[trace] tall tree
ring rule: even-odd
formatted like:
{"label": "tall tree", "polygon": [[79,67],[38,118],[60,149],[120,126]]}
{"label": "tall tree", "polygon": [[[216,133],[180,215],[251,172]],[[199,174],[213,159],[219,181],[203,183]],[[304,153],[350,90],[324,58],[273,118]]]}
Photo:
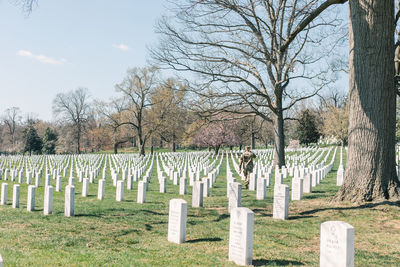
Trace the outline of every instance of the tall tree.
{"label": "tall tree", "polygon": [[31,125],[26,128],[24,133],[25,141],[24,152],[29,152],[29,155],[33,154],[31,153],[33,152],[41,155],[43,143],[42,140],[37,133],[36,129]]}
{"label": "tall tree", "polygon": [[[330,82],[329,67],[322,62],[323,58],[332,54],[333,42],[327,41],[338,36],[339,31],[332,26],[338,26],[338,20],[333,16],[318,17],[322,12],[332,5],[346,2],[346,0],[271,1],[245,0],[187,0],[178,2],[172,21],[163,18],[157,30],[161,33],[160,47],[151,51],[154,58],[159,62],[179,71],[189,71],[199,74],[205,81],[205,86],[199,85],[194,86],[194,91],[198,94],[220,100],[218,109],[223,112],[232,112],[250,115],[257,115],[274,123],[275,132],[274,159],[276,164],[280,166],[285,165],[284,152],[284,127],[285,113],[298,102],[313,96],[326,84]],[[316,81],[311,85],[312,90],[301,90],[299,84],[312,80]],[[273,115],[272,119],[265,113],[265,109],[269,109]],[[315,27],[321,30],[318,34],[314,31]]]}
{"label": "tall tree", "polygon": [[381,199],[398,199],[400,195],[400,184],[396,173],[395,150],[395,123],[396,101],[394,81],[395,72],[393,60],[394,56],[394,1],[356,0],[350,0],[350,54],[349,71],[350,75],[349,84],[349,129],[348,152],[344,182],[336,197],[340,200],[359,201],[369,201]]}
{"label": "tall tree", "polygon": [[182,83],[175,79],[168,79],[158,86],[152,95],[152,101],[153,105],[150,111],[154,121],[152,122],[156,125],[160,125],[157,132],[162,141],[172,144],[171,145],[173,153],[176,151],[176,147],[182,140],[187,126],[189,122],[188,117],[188,112],[184,105],[185,95],[187,87]]}
{"label": "tall tree", "polygon": [[53,101],[53,111],[55,115],[60,117],[63,120],[71,124],[76,145],[76,153],[81,154],[81,140],[84,130],[85,132],[86,125],[89,120],[90,116],[89,94],[87,89],[83,88],[79,88],[75,90],[65,93],[58,93]]}
{"label": "tall tree", "polygon": [[5,110],[5,114],[3,118],[3,122],[6,126],[7,132],[10,138],[11,150],[15,150],[16,134],[17,127],[21,120],[20,112],[21,112],[19,108],[17,107],[12,107]]}
{"label": "tall tree", "polygon": [[319,138],[320,134],[317,129],[317,124],[315,115],[308,109],[302,111],[299,119],[298,122],[297,130],[298,138],[301,144],[305,144],[308,145],[311,143],[317,143],[317,142]]}
{"label": "tall tree", "polygon": [[145,147],[146,143],[155,130],[154,125],[151,124],[151,120],[147,119],[149,109],[153,104],[151,101],[151,96],[158,85],[157,77],[158,71],[154,66],[149,68],[135,68],[128,70],[127,75],[121,83],[116,85],[117,92],[121,93],[123,102],[121,109],[121,115],[117,118],[113,118],[115,124],[119,127],[125,125],[129,125],[136,131],[139,143],[139,153],[144,156],[145,152]]}
{"label": "tall tree", "polygon": [[347,145],[348,139],[348,119],[349,121],[348,105],[346,104],[342,107],[337,107],[333,105],[328,105],[324,111],[322,115],[323,119],[323,124],[322,131],[325,137],[333,137],[340,141],[342,145]]}
{"label": "tall tree", "polygon": [[56,143],[58,139],[58,134],[49,127],[47,127],[44,134],[43,141],[43,145],[42,152],[45,154],[55,154],[56,152],[55,147],[56,149]]}

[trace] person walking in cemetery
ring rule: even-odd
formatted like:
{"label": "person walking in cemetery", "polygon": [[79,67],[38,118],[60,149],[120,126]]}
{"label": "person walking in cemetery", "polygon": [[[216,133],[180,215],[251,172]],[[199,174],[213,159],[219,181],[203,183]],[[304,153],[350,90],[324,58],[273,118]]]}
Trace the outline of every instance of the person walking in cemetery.
{"label": "person walking in cemetery", "polygon": [[245,151],[241,156],[239,166],[239,173],[241,173],[242,167],[243,165],[243,173],[245,177],[245,188],[248,189],[249,185],[249,178],[250,174],[253,170],[253,165],[254,167],[253,160],[255,157],[256,159],[256,155],[251,151],[249,146],[246,146]]}

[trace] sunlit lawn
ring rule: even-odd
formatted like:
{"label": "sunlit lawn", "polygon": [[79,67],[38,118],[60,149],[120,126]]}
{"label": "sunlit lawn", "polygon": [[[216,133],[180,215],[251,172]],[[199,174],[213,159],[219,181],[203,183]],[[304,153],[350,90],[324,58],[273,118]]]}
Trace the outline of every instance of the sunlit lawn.
{"label": "sunlit lawn", "polygon": [[[106,196],[104,200],[97,200],[97,184],[90,184],[89,197],[85,198],[81,197],[81,183],[76,183],[75,216],[70,218],[64,217],[64,193],[54,192],[54,215],[43,216],[43,186],[36,191],[36,212],[26,212],[27,184],[21,184],[20,209],[11,208],[12,192],[12,182],[8,181],[8,206],[0,206],[0,250],[5,266],[188,266],[230,266],[235,265],[228,261],[229,219],[227,208],[225,173],[226,161],[224,160],[220,174],[209,198],[205,199],[203,208],[191,208],[191,190],[188,186],[188,195],[178,196],[178,189],[168,178],[166,195],[159,193],[155,165],[145,204],[136,204],[137,182],[133,191],[125,191],[125,202],[115,202],[115,189],[112,185],[110,175],[107,179]],[[373,203],[355,206],[329,202],[337,190],[335,183],[339,157],[338,152],[333,170],[326,179],[301,201],[290,202],[289,221],[272,220],[272,185],[268,188],[266,201],[255,200],[256,192],[245,190],[242,194],[242,205],[252,209],[255,213],[253,264],[257,266],[273,266],[298,265],[319,266],[319,239],[320,223],[329,220],[340,220],[348,222],[355,227],[355,266],[400,266],[400,210],[399,203]],[[184,198],[188,203],[187,236],[185,244],[179,245],[167,242],[168,204],[171,198]],[[291,185],[289,177],[284,183]],[[63,179],[63,189],[67,183]],[[55,179],[51,183],[55,188]]]}

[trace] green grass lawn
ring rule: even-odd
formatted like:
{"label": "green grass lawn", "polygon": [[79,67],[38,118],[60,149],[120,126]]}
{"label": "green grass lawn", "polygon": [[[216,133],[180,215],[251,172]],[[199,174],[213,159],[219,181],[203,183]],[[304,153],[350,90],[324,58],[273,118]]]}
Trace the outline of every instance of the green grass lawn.
{"label": "green grass lawn", "polygon": [[[228,259],[229,227],[229,216],[227,209],[225,159],[221,171],[210,197],[204,200],[204,208],[191,208],[191,190],[188,186],[188,195],[178,196],[179,188],[167,179],[167,194],[160,194],[155,165],[145,204],[136,204],[137,182],[134,183],[134,190],[130,191],[125,190],[125,202],[115,202],[115,191],[108,173],[105,200],[97,201],[97,184],[90,184],[89,197],[85,198],[81,197],[81,184],[76,182],[75,217],[64,217],[64,192],[54,192],[53,215],[43,216],[43,186],[36,190],[36,212],[26,212],[27,184],[21,184],[20,209],[11,208],[12,192],[12,182],[8,181],[8,206],[0,206],[0,252],[4,261],[4,266],[195,266],[235,266]],[[289,203],[289,221],[272,220],[272,185],[267,189],[267,199],[262,201],[256,200],[256,191],[242,191],[242,205],[249,208],[255,212],[255,221],[253,255],[253,265],[258,266],[296,266],[300,265],[319,266],[319,232],[321,223],[330,220],[340,220],[348,222],[355,227],[355,266],[400,266],[400,203],[389,202],[360,205],[352,205],[345,203],[333,203],[329,200],[336,193],[336,172],[339,161],[339,148],[333,170],[310,194],[305,194],[304,200]],[[169,200],[173,198],[184,198],[188,203],[186,243],[179,245],[167,242],[168,210]],[[283,181],[290,186],[290,177]],[[51,183],[55,188],[55,179]],[[65,189],[66,180],[62,180]]]}

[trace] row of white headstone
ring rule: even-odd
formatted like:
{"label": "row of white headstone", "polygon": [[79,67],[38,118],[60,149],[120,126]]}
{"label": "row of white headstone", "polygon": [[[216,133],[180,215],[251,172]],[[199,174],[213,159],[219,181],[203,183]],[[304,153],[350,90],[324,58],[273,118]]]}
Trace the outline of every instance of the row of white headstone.
{"label": "row of white headstone", "polygon": [[[321,224],[320,241],[320,266],[325,267],[350,267],[354,266],[354,229],[350,224],[340,221],[328,221]],[[243,266],[252,264],[253,250],[254,214],[251,210],[245,207],[231,208],[230,216],[229,245],[229,260]],[[186,200],[180,199],[171,199],[169,205],[168,234],[168,241],[179,244],[186,242],[186,229],[187,213],[188,209]]]}

